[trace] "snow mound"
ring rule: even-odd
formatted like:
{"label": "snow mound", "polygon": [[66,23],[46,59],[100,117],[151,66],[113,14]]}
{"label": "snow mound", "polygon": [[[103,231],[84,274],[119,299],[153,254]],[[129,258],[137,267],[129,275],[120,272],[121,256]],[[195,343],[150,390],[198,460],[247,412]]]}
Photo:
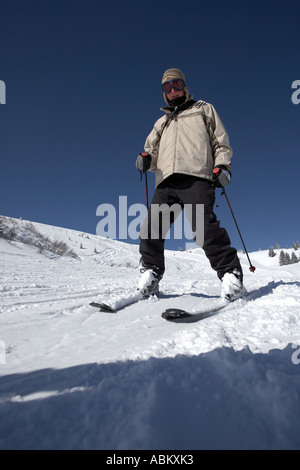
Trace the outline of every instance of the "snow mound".
{"label": "snow mound", "polygon": [[93,300],[136,290],[139,278],[138,265],[139,259],[138,246],[115,241],[62,228],[32,223],[33,230],[50,240],[64,242],[77,258],[59,256],[25,242],[27,221],[5,218],[8,228],[13,227],[18,236],[12,240],[0,239],[0,323],[0,449],[105,449],[109,450],[146,449],[297,449],[300,445],[299,429],[300,361],[300,263],[279,267],[278,256],[269,259],[267,251],[250,253],[251,260],[258,270],[250,274],[245,255],[239,254],[244,271],[244,282],[249,295],[236,301],[218,314],[197,323],[187,324],[171,324],[161,318],[161,312],[170,307],[191,309],[219,298],[221,285],[201,249],[185,252],[166,252],[166,273],[160,285],[161,297],[141,301],[115,313],[100,312],[88,304]]}

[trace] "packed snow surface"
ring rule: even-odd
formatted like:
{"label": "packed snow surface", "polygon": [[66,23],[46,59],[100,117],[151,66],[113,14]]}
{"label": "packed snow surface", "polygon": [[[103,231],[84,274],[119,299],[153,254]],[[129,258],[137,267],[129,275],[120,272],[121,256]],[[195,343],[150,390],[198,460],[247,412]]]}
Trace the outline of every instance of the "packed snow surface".
{"label": "packed snow surface", "polygon": [[26,244],[26,221],[5,219],[22,235],[17,242],[0,239],[0,296],[0,449],[104,449],[108,450],[221,449],[300,449],[300,263],[279,267],[279,249],[271,259],[266,251],[250,253],[251,261],[256,267],[256,273],[250,273],[246,255],[239,254],[244,271],[244,283],[249,295],[231,304],[217,314],[195,323],[175,324],[162,319],[161,314],[166,308],[175,307],[191,310],[217,301],[220,294],[220,282],[201,249],[184,252],[166,251],[166,273],[160,284],[161,295],[126,307],[115,313],[103,312],[88,305],[92,301],[109,299],[135,290],[139,279],[139,257],[138,246],[115,241],[66,229],[33,223],[37,231],[48,239],[65,242],[78,258],[59,256]]}

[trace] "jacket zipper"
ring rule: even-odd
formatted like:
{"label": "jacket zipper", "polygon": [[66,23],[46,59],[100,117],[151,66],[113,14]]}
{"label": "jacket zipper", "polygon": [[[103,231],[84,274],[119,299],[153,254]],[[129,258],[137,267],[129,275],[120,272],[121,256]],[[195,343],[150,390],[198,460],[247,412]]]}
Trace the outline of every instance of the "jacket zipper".
{"label": "jacket zipper", "polygon": [[173,158],[173,173],[175,173],[175,163],[177,159],[176,156],[177,146],[178,128],[178,117],[176,114],[174,118],[176,124],[175,133],[174,153]]}

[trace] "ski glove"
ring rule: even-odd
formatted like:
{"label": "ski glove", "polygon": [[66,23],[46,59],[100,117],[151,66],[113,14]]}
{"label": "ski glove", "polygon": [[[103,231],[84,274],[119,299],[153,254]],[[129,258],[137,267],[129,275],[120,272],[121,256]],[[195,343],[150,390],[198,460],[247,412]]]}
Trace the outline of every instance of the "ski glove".
{"label": "ski glove", "polygon": [[148,153],[140,153],[137,158],[136,163],[136,168],[141,172],[145,172],[150,168],[152,156]]}
{"label": "ski glove", "polygon": [[218,166],[220,167],[216,167],[213,171],[214,175],[214,183],[215,187],[224,187],[228,185],[231,179],[231,174],[229,170],[224,166]]}

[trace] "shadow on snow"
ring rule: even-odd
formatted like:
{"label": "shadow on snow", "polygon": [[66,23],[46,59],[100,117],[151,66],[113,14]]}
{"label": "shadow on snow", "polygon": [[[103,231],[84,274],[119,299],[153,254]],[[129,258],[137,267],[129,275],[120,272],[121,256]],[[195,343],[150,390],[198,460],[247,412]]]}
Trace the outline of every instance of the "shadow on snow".
{"label": "shadow on snow", "polygon": [[0,377],[0,449],[103,449],[107,450],[214,449],[295,449],[300,447],[299,427],[300,369],[292,360],[292,354],[296,352],[290,345],[283,350],[272,350],[267,354],[252,354],[248,348],[238,351],[224,347],[196,356],[179,355],[173,358],[151,358],[145,361],[129,361],[105,364],[89,364],[60,369],[46,369]]}

